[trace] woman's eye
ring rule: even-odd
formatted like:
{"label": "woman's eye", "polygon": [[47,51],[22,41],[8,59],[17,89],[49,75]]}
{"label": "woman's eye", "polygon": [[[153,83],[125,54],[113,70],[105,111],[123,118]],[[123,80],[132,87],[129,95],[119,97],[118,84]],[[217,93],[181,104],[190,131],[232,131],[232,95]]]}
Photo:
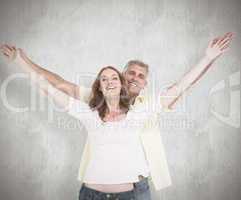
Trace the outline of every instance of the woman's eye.
{"label": "woman's eye", "polygon": [[114,77],[113,80],[118,80],[118,78],[116,77]]}

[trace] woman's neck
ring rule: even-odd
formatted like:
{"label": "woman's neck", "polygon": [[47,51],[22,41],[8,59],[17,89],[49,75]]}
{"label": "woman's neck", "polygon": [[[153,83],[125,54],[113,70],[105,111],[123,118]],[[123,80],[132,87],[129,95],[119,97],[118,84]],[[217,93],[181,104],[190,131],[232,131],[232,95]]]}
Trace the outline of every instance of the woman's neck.
{"label": "woman's neck", "polygon": [[116,112],[120,112],[120,107],[119,105],[120,97],[110,97],[112,98],[108,98],[107,97],[106,102],[108,109],[108,113]]}

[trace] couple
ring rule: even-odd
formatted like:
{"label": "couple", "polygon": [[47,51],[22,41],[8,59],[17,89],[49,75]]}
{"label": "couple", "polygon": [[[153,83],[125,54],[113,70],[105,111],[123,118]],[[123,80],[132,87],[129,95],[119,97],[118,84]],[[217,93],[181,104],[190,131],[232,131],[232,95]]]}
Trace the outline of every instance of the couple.
{"label": "couple", "polygon": [[[34,73],[43,77],[46,82],[35,80],[42,91],[53,98],[60,106],[65,108],[68,113],[81,120],[85,125],[88,132],[88,137],[81,160],[78,179],[83,183],[79,195],[79,199],[133,199],[146,200],[151,199],[151,196],[148,179],[152,181],[156,190],[159,190],[172,184],[162,142],[157,124],[157,116],[149,113],[136,112],[148,103],[149,99],[147,96],[142,96],[141,92],[147,84],[148,69],[148,65],[138,60],[133,60],[128,62],[122,74],[114,68],[109,66],[101,69],[92,87],[91,91],[81,86],[76,85],[65,80],[56,74],[49,71],[39,66],[30,60],[22,50],[9,45],[2,45],[1,48],[2,53],[8,60],[13,61],[20,65],[28,72]],[[172,109],[177,101],[183,94],[187,90],[204,74],[215,60],[228,50],[230,42],[234,34],[229,32],[223,36],[218,37],[210,41],[203,57],[197,65],[195,66],[178,81],[162,93],[159,100],[161,105],[164,109]],[[138,120],[138,126],[133,126],[132,120]]]}

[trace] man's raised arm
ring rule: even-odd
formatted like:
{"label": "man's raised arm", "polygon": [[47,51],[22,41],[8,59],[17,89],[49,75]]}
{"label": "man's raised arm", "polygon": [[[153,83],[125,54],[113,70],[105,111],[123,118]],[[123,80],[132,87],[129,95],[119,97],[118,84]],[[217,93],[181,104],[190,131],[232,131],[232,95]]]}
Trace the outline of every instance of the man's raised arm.
{"label": "man's raised arm", "polygon": [[163,107],[168,109],[172,109],[175,104],[180,98],[183,94],[186,91],[202,77],[207,71],[216,59],[222,55],[223,53],[227,51],[231,40],[232,39],[234,34],[230,32],[224,35],[224,36],[213,39],[215,40],[210,41],[207,49],[206,50],[204,57],[199,61],[197,65],[192,68],[178,81],[165,90],[166,91],[161,94],[161,103]]}

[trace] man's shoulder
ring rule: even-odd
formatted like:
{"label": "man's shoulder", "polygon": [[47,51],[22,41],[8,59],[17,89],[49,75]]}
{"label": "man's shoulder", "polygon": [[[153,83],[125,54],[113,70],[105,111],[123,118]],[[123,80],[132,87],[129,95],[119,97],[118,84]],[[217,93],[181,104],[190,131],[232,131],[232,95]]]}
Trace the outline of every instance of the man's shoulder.
{"label": "man's shoulder", "polygon": [[146,91],[143,91],[137,96],[135,100],[135,104],[134,105],[144,104],[149,102],[154,98],[155,94],[155,93],[150,91],[144,90]]}
{"label": "man's shoulder", "polygon": [[140,110],[150,110],[150,109],[154,104],[155,106],[155,99],[154,94],[151,93],[146,91],[145,93],[143,92],[136,97],[135,102],[133,106],[135,109]]}

